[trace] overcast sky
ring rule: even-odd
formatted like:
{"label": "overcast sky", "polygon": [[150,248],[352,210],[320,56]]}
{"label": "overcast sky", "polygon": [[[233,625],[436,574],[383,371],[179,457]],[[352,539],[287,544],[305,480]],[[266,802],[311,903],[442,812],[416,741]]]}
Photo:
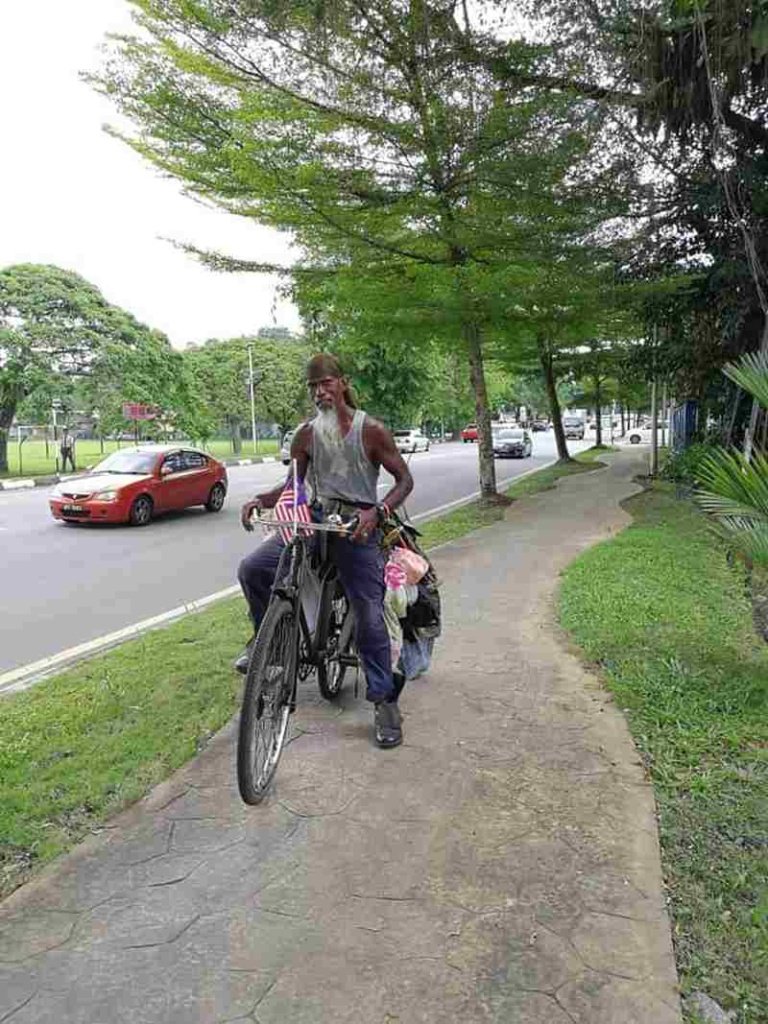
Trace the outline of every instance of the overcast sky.
{"label": "overcast sky", "polygon": [[150,326],[164,331],[176,347],[211,337],[230,337],[278,324],[296,328],[299,322],[293,306],[275,298],[276,279],[259,275],[215,274],[160,239],[168,237],[242,257],[285,263],[290,259],[286,237],[183,197],[176,182],[162,178],[126,146],[102,132],[103,123],[116,120],[110,104],[77,78],[79,71],[97,69],[105,33],[130,27],[128,0],[25,0],[3,4],[0,16],[0,92],[2,108],[2,154],[0,158],[0,267],[19,262],[50,263],[76,271],[98,287],[108,300],[123,307]]}

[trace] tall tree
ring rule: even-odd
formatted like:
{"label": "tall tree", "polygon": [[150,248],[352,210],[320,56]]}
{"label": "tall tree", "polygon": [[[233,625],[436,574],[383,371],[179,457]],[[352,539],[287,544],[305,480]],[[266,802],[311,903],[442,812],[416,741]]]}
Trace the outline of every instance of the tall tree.
{"label": "tall tree", "polygon": [[606,339],[591,338],[573,354],[571,362],[576,389],[574,400],[577,404],[584,403],[594,409],[596,434],[595,443],[599,448],[603,443],[603,409],[616,398],[618,391],[617,372],[621,365],[621,352]]}
{"label": "tall tree", "polygon": [[283,329],[268,328],[255,335],[229,339],[210,339],[202,345],[189,346],[184,353],[184,359],[202,395],[205,409],[214,425],[227,429],[236,455],[242,450],[242,432],[245,425],[250,429],[251,414],[250,391],[250,369],[252,364],[254,376],[254,410],[259,419],[278,423],[282,431],[294,425],[306,410],[307,399],[304,371],[309,351],[303,342]]}
{"label": "tall tree", "polygon": [[[768,13],[762,0],[657,0],[639,5],[631,0],[595,0],[576,6],[564,0],[541,0],[530,13],[558,37],[548,87],[568,87],[611,107],[614,139],[631,146],[652,171],[657,184],[644,208],[651,224],[646,241],[657,263],[695,271],[699,278],[698,313],[689,324],[705,328],[715,305],[728,308],[719,328],[732,347],[719,362],[756,347],[768,354],[768,87]],[[747,456],[756,432],[760,404],[754,399],[744,445]],[[678,323],[692,311],[689,295],[680,294],[679,311],[666,326]],[[717,378],[716,367],[709,365],[709,388]]]}
{"label": "tall tree", "polygon": [[186,408],[176,354],[163,336],[146,328],[125,311],[108,303],[95,287],[76,274],[54,266],[22,264],[0,270],[0,472],[7,472],[7,436],[20,402],[40,390],[56,398],[72,393],[74,381],[89,379],[94,393],[119,395],[119,400],[148,401],[181,412]]}
{"label": "tall tree", "polygon": [[[445,0],[341,0],[333,5],[307,5],[281,0],[134,0],[147,39],[124,39],[101,84],[139,129],[130,144],[192,190],[232,211],[293,232],[303,250],[300,271],[364,273],[387,288],[405,276],[402,298],[431,293],[454,323],[449,342],[466,360],[481,437],[479,451],[481,492],[487,500],[496,496],[485,366],[485,339],[500,311],[500,294],[513,292],[530,265],[531,219],[521,218],[514,200],[527,176],[570,131],[558,116],[549,116],[524,82],[513,96],[507,83],[498,91],[486,66],[467,57],[484,34],[467,5]],[[504,60],[528,71],[538,57],[530,45],[507,43]],[[209,262],[218,267],[258,270],[275,268],[209,254]],[[420,277],[418,290],[406,278],[412,269]],[[536,201],[528,192],[529,212]]]}

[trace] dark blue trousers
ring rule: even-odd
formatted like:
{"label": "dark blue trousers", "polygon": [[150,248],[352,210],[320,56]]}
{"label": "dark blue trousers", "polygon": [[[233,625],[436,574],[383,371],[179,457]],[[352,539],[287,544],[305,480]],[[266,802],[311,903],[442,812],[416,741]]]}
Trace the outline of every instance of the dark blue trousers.
{"label": "dark blue trousers", "polygon": [[[383,608],[385,589],[383,574],[384,556],[379,547],[379,538],[377,533],[366,543],[353,543],[344,537],[328,536],[328,558],[336,567],[340,581],[355,615],[357,648],[363,665],[367,684],[367,699],[376,702],[391,699],[395,694],[392,672],[390,642],[384,619]],[[251,617],[256,631],[267,608],[280,557],[284,544],[280,537],[273,537],[262,544],[239,564],[238,578],[249,606]]]}

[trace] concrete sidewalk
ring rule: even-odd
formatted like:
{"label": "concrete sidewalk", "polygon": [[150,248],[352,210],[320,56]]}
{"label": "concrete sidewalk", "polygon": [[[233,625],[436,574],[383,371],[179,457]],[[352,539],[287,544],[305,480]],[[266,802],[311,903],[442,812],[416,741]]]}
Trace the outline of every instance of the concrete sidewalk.
{"label": "concrete sidewalk", "polygon": [[221,1024],[236,1021],[264,1024],[486,1024],[679,1024],[680,1010],[660,872],[653,798],[624,721],[607,695],[564,646],[554,623],[552,598],[559,571],[582,549],[628,522],[617,503],[636,490],[637,457],[620,453],[606,470],[566,479],[557,488],[513,505],[504,522],[442,548],[435,559],[444,582],[445,627],[430,675],[409,685],[402,700],[407,740],[396,752],[371,746],[369,707],[348,692],[338,708],[324,703],[308,680],[271,796],[256,809],[241,805],[234,780],[234,724],[223,731],[200,758],[0,907],[0,1022],[16,1024]]}

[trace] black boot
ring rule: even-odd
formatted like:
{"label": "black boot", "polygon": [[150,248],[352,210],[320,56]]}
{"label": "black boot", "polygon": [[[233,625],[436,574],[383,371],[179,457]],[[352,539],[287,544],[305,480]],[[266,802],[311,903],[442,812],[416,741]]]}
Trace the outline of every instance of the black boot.
{"label": "black boot", "polygon": [[402,726],[400,712],[396,701],[375,703],[374,708],[374,722],[376,743],[383,748],[396,747],[402,743]]}

